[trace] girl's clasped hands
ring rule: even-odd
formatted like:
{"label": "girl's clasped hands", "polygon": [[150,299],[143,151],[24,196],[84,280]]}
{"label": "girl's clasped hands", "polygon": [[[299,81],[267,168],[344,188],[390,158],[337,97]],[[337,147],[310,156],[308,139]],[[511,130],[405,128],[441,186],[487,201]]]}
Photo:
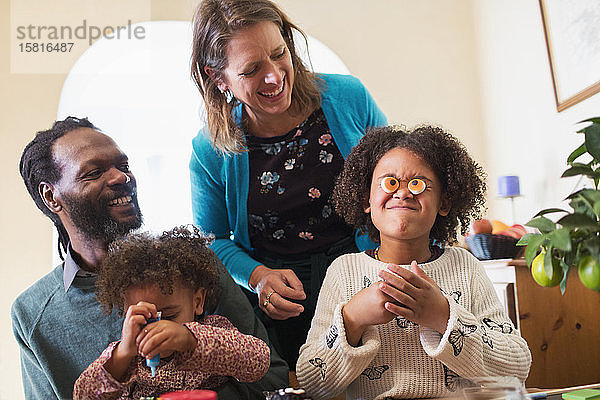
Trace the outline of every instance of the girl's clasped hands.
{"label": "girl's clasped hands", "polygon": [[348,342],[353,345],[357,345],[366,327],[388,323],[396,317],[402,317],[416,324],[433,329],[441,333],[445,332],[449,314],[449,308],[448,301],[437,285],[418,265],[416,261],[411,262],[409,269],[393,264],[388,264],[387,268],[380,271],[378,275],[382,280],[373,284],[357,293],[343,308],[344,319],[347,324]]}

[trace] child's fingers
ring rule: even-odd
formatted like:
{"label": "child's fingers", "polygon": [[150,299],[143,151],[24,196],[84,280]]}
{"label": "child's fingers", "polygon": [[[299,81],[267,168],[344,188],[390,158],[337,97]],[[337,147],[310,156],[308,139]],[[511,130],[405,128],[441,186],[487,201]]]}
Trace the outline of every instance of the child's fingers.
{"label": "child's fingers", "polygon": [[435,284],[435,282],[418,266],[417,262],[413,260],[410,266],[410,270],[416,274],[418,276],[431,284]]}
{"label": "child's fingers", "polygon": [[137,349],[139,349],[141,341],[144,339],[149,331],[147,326],[143,326],[145,327],[141,328],[135,339],[136,346],[139,348]]}
{"label": "child's fingers", "polygon": [[413,309],[416,305],[416,300],[405,292],[398,289],[392,286],[387,282],[379,282],[379,289],[393,299],[399,304],[403,305],[408,308]]}
{"label": "child's fingers", "polygon": [[378,273],[378,274],[388,285],[402,292],[406,293],[409,297],[416,298],[420,289],[403,277],[395,274],[389,271],[383,270]]}
{"label": "child's fingers", "polygon": [[133,315],[128,318],[126,318],[124,323],[129,329],[133,329],[137,327],[139,329],[146,324],[146,319],[143,315],[137,314],[139,315]]}
{"label": "child's fingers", "polygon": [[137,336],[135,341],[138,348],[143,345],[145,339],[160,332],[159,326],[158,322],[148,324],[144,324],[141,328]]}
{"label": "child's fingers", "polygon": [[414,316],[414,312],[410,308],[390,302],[386,302],[384,306],[386,310],[393,314],[404,317],[405,318],[412,321],[412,320]]}
{"label": "child's fingers", "polygon": [[[125,318],[129,318],[134,315],[141,315],[145,317],[146,318],[150,318],[152,315],[152,309],[145,305],[150,303],[141,304],[141,302],[137,304],[129,306],[127,310]],[[155,306],[153,310],[156,310]]]}
{"label": "child's fingers", "polygon": [[[411,270],[394,264],[388,264],[387,269],[389,271],[383,270],[380,272],[386,271],[386,272],[390,271],[394,274],[404,279],[412,285],[417,288],[422,288],[424,285],[424,280],[422,276]],[[413,268],[412,263],[409,268]],[[418,266],[416,267],[420,270]],[[417,263],[413,261],[416,264]]]}
{"label": "child's fingers", "polygon": [[169,336],[165,331],[155,330],[152,334],[149,330],[147,335],[143,338],[138,347],[140,354],[144,357],[149,359],[163,351],[167,350],[160,347],[169,339]]}
{"label": "child's fingers", "polygon": [[137,303],[136,306],[144,308],[149,312],[150,312],[150,316],[156,318],[157,314],[157,310],[155,305],[151,303],[141,301]]}

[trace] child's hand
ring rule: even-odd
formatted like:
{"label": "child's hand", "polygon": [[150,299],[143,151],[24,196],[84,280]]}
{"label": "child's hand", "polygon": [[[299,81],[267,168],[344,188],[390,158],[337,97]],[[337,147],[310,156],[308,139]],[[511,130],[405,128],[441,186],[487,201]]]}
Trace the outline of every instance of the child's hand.
{"label": "child's hand", "polygon": [[152,304],[144,302],[140,302],[135,305],[131,305],[127,310],[122,330],[121,340],[114,349],[112,355],[103,366],[117,381],[122,381],[129,365],[138,352],[136,338],[140,333],[148,318],[152,317],[156,317],[156,307]]}
{"label": "child's hand", "polygon": [[136,339],[137,347],[140,355],[149,359],[159,354],[163,357],[167,357],[175,351],[184,352],[193,350],[197,344],[197,340],[188,328],[181,324],[167,320],[161,320],[147,325],[138,335]]}
{"label": "child's hand", "polygon": [[342,313],[348,342],[353,346],[357,345],[365,329],[369,326],[383,324],[388,322],[395,318],[395,314],[389,311],[385,308],[385,304],[395,300],[379,290],[377,283],[369,287],[362,290],[355,294],[342,309]]}
{"label": "child's hand", "polygon": [[403,317],[422,326],[433,329],[443,334],[446,329],[449,316],[449,306],[448,301],[434,281],[413,261],[409,270],[396,265],[391,264],[387,267],[394,273],[382,269],[378,275],[385,281],[378,283],[380,290],[396,301],[385,303],[385,308],[392,313]]}
{"label": "child's hand", "polygon": [[152,317],[156,318],[157,312],[155,305],[147,302],[138,302],[137,304],[129,306],[126,313],[125,319],[123,324],[121,340],[118,347],[122,354],[133,357],[138,353],[138,347],[136,343],[136,339],[147,322],[147,319]]}

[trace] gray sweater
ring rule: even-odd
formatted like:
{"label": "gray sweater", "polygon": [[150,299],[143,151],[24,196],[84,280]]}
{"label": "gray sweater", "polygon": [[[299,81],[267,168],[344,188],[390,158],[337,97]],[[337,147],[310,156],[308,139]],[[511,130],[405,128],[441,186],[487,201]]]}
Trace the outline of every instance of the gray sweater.
{"label": "gray sweater", "polygon": [[[63,280],[63,265],[60,265],[29,288],[16,299],[12,307],[12,323],[15,336],[20,348],[23,383],[26,399],[72,399],[74,381],[102,352],[112,342],[120,339],[123,319],[119,317],[116,310],[108,316],[103,313],[95,297],[95,276],[85,277],[76,276],[70,288],[65,292]],[[243,333],[253,335],[269,343],[265,328],[255,315],[247,299],[221,265],[221,294],[218,305],[212,313],[225,316]],[[289,386],[288,367],[271,346],[271,359],[270,368],[265,377],[255,383],[240,383],[232,379],[218,389],[218,399],[263,399],[262,391]]]}

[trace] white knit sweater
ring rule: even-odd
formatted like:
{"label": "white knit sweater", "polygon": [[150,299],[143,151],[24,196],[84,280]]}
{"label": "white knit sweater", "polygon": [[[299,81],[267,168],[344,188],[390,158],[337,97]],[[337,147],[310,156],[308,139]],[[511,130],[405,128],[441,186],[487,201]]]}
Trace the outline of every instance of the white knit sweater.
{"label": "white knit sweater", "polygon": [[387,324],[369,327],[364,333],[360,345],[354,348],[347,341],[341,310],[354,294],[380,279],[376,274],[388,264],[372,258],[364,253],[347,254],[336,259],[328,269],[318,300],[315,314],[306,342],[301,348],[296,372],[300,385],[315,399],[327,399],[347,390],[347,399],[419,398],[447,396],[481,377],[500,376],[514,376],[524,382],[529,372],[531,357],[527,344],[508,318],[495,292],[492,284],[477,259],[464,249],[449,247],[435,261],[419,264],[425,273],[433,279],[447,297],[450,307],[450,315],[446,331],[442,336],[432,329],[421,327],[399,316]]}

